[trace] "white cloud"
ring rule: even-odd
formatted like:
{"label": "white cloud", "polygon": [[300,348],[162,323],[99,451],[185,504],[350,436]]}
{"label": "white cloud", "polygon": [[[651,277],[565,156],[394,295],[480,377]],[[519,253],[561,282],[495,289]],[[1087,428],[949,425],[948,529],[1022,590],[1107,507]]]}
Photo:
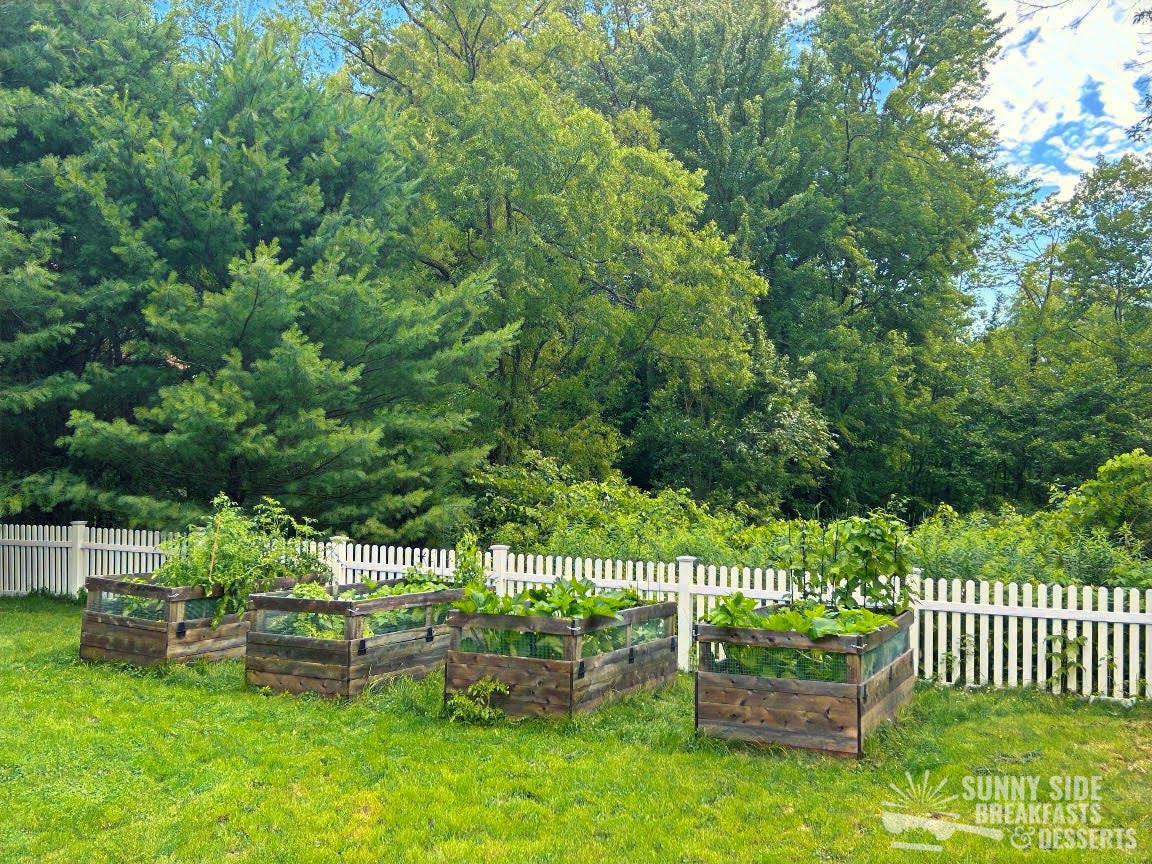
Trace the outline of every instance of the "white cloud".
{"label": "white cloud", "polygon": [[1074,0],[1049,9],[1030,9],[1014,0],[987,0],[992,13],[1005,15],[1002,26],[1009,29],[1000,58],[991,67],[983,106],[994,114],[999,124],[1005,163],[1015,169],[1027,169],[1047,187],[1058,189],[1062,197],[1070,194],[1082,172],[1091,168],[1099,155],[1114,157],[1139,148],[1126,137],[1126,130],[1141,118],[1137,80],[1150,70],[1135,67],[1136,60],[1151,60],[1131,19],[1131,3],[1103,0],[1094,5],[1086,0]]}

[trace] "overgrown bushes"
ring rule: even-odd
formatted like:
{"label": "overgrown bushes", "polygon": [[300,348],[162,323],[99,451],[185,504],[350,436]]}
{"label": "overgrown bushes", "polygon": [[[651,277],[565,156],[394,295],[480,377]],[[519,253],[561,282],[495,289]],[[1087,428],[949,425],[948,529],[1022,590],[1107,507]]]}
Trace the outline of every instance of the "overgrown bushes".
{"label": "overgrown bushes", "polygon": [[537,459],[524,468],[499,468],[485,476],[481,528],[495,542],[507,543],[517,551],[616,559],[669,561],[689,553],[705,563],[737,564],[803,571],[881,566],[902,570],[915,563],[927,577],[1152,587],[1152,458],[1139,449],[1107,461],[1093,478],[1067,494],[1054,490],[1051,508],[1027,515],[1008,507],[998,514],[978,513],[963,516],[944,504],[896,545],[902,562],[874,562],[867,558],[868,532],[904,530],[899,518],[884,511],[822,523],[814,520],[752,520],[751,515],[696,503],[685,490],[641,491],[617,476],[574,484],[552,460]]}
{"label": "overgrown bushes", "polygon": [[1098,470],[1097,477],[1066,494],[1054,489],[1052,508],[1025,516],[1008,507],[994,515],[980,513],[961,516],[945,505],[916,529],[917,563],[929,577],[1141,587],[1152,587],[1152,563],[1147,556],[1152,544],[1152,458],[1139,449],[1110,459]]}

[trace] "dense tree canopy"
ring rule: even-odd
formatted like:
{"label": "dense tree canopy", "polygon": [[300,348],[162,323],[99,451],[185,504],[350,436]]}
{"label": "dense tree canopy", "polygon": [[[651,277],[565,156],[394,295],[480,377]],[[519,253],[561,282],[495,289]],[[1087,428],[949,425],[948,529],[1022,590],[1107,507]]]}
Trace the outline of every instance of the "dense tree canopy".
{"label": "dense tree canopy", "polygon": [[[945,501],[961,511],[1003,501],[1044,504],[1052,483],[1077,485],[1114,455],[1147,443],[1151,429],[1152,166],[1136,156],[1098,164],[1067,202],[1036,203],[995,165],[995,131],[975,102],[1001,33],[979,0],[827,0],[799,19],[779,0],[573,4],[539,0],[304,0],[243,18],[220,3],[182,3],[161,14],[143,0],[78,4],[14,0],[0,9],[0,515],[33,510],[176,526],[223,490],[239,502],[270,494],[327,526],[374,538],[449,539],[492,484],[548,463],[573,482],[630,482],[763,516],[820,509],[826,516],[903,500],[914,517]],[[975,328],[976,285],[1000,284],[1004,300],[987,326]]]}
{"label": "dense tree canopy", "polygon": [[1023,211],[1019,224],[1008,235],[1011,289],[1002,319],[973,347],[978,375],[973,391],[980,395],[972,410],[990,448],[990,488],[1002,498],[1043,504],[1051,484],[1074,485],[1100,467],[1102,454],[1118,454],[1146,444],[1152,431],[1152,319],[1152,163],[1127,155],[1116,162],[1100,161],[1067,202],[1050,201]]}
{"label": "dense tree canopy", "polygon": [[994,137],[972,102],[996,43],[996,28],[979,3],[825,3],[817,17],[803,27],[791,22],[776,3],[753,0],[714,0],[698,4],[659,3],[616,70],[658,123],[665,141],[687,166],[705,171],[709,202],[704,214],[737,238],[737,249],[772,286],[758,304],[766,330],[796,375],[810,374],[816,385],[812,397],[836,438],[831,470],[807,497],[813,502],[829,498],[838,506],[881,503],[894,493],[933,498],[954,492],[944,461],[956,432],[946,415],[960,385],[945,374],[954,364],[948,344],[965,334],[971,298],[959,288],[958,276],[971,266],[1001,196],[992,161]]}
{"label": "dense tree canopy", "polygon": [[532,446],[562,458],[582,476],[600,476],[622,457],[634,475],[646,482],[686,484],[704,496],[746,496],[769,507],[819,465],[828,443],[821,422],[765,337],[754,305],[768,288],[701,212],[706,203],[701,174],[689,172],[664,149],[646,114],[631,109],[608,115],[582,102],[566,83],[598,53],[609,49],[601,35],[540,3],[480,3],[405,5],[398,21],[369,4],[337,4],[327,9],[330,35],[346,52],[363,88],[409,101],[406,115],[422,132],[429,179],[421,199],[420,260],[446,281],[483,270],[499,285],[490,326],[519,323],[519,339],[502,357],[489,397],[498,463],[513,462]]}
{"label": "dense tree canopy", "polygon": [[[6,440],[33,439],[6,469],[29,501],[144,519],[176,519],[222,490],[238,501],[274,494],[291,506],[377,536],[428,536],[446,532],[460,518],[460,480],[486,453],[469,435],[474,387],[484,380],[513,329],[485,328],[480,321],[491,285],[483,273],[445,284],[412,266],[410,216],[420,178],[395,115],[383,101],[367,105],[298,63],[298,44],[291,27],[259,33],[232,19],[183,47],[172,36],[162,90],[139,82],[60,89],[50,101],[67,104],[75,141],[37,162],[54,186],[34,202],[44,226],[27,239],[8,230],[6,247],[30,260],[24,268],[6,266],[6,300],[59,316],[59,321],[29,319],[30,326],[7,342]],[[46,452],[38,474],[17,477],[33,446]],[[59,292],[59,309],[46,293]]]}

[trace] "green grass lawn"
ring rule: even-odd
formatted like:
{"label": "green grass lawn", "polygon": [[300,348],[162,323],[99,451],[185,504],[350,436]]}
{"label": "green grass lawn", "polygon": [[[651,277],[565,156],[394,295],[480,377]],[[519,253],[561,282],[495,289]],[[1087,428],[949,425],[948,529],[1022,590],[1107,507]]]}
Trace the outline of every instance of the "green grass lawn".
{"label": "green grass lawn", "polygon": [[[62,600],[0,600],[0,862],[526,862],[708,862],[1073,861],[1152,860],[1152,707],[1093,704],[1029,692],[971,692],[922,686],[899,726],[876,735],[861,761],[697,739],[692,731],[692,683],[687,675],[667,691],[629,699],[573,721],[531,721],[477,729],[440,719],[442,679],[387,685],[350,702],[267,694],[245,687],[241,662],[148,670],[84,663],[77,658],[81,608]],[[1008,774],[1040,776],[1045,798],[1051,775],[1101,776],[1099,826],[1134,829],[1138,848],[1133,852],[1017,850],[1008,841],[958,833],[943,841],[944,854],[891,849],[890,842],[935,843],[926,831],[890,835],[881,824],[881,804],[926,771],[951,794],[962,793],[964,778]],[[956,799],[946,809],[973,823],[974,802]]]}

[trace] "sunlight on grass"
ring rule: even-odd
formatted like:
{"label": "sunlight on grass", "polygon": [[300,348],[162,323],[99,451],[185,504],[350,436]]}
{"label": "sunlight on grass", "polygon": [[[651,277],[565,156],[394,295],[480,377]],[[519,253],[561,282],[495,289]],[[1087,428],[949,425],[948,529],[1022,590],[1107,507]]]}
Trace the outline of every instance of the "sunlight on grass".
{"label": "sunlight on grass", "polygon": [[[565,721],[530,720],[477,729],[440,719],[442,677],[419,683],[401,679],[347,703],[267,693],[245,687],[241,662],[143,670],[76,660],[81,610],[60,600],[0,600],[0,856],[0,861],[295,862],[602,862],[917,861],[932,856],[895,850],[880,820],[881,801],[892,799],[890,786],[927,771],[958,793],[965,775],[1102,775],[1102,825],[1135,829],[1142,855],[1152,848],[1152,708],[1087,703],[1030,692],[980,692],[922,687],[898,727],[878,732],[860,761],[771,748],[759,749],[693,736],[692,679]],[[1021,851],[983,837],[958,834],[945,841],[947,861],[1134,861],[1123,852]],[[971,815],[972,803],[959,801],[956,811]]]}

